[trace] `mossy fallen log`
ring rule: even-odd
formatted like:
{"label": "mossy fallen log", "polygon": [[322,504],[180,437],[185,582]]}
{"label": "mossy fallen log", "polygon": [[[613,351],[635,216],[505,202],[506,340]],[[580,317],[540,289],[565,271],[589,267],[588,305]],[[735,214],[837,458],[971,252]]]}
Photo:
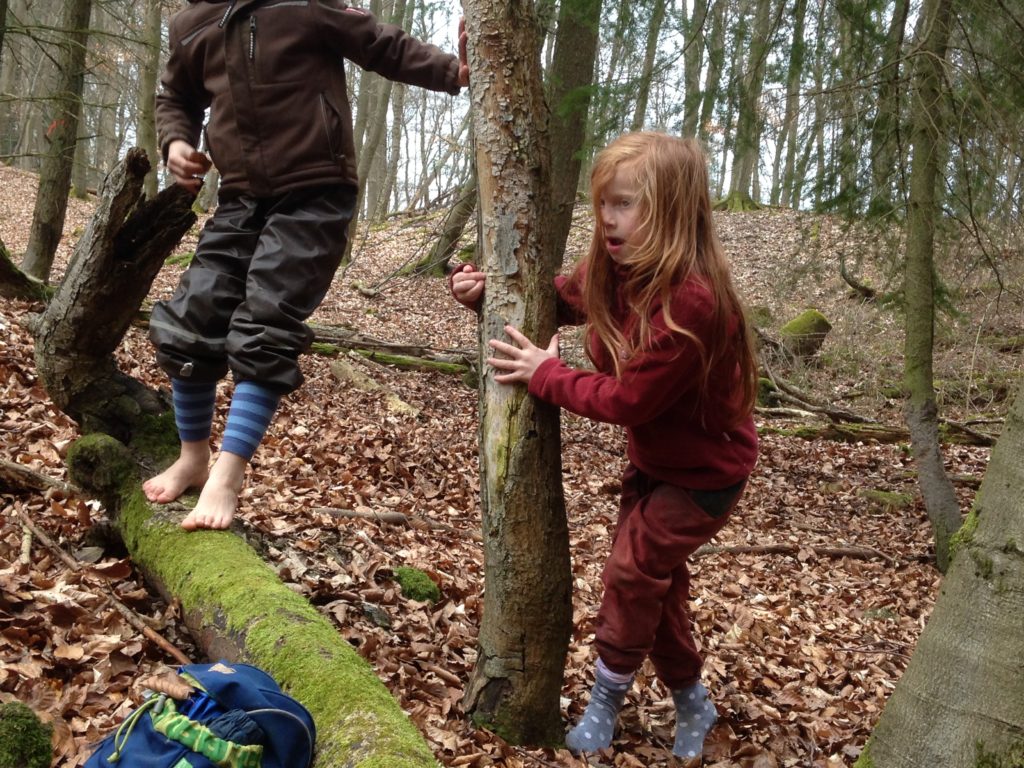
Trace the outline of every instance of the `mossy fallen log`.
{"label": "mossy fallen log", "polygon": [[146,502],[129,449],[107,435],[90,435],[75,442],[68,454],[69,472],[76,483],[91,490],[116,508],[116,525],[134,561],[163,596],[179,599],[186,623],[208,658],[248,662],[266,670],[311,711],[318,728],[316,768],[433,768],[438,765],[425,741],[371,668],[333,626],[302,597],[287,587],[247,543],[230,531],[187,532],[179,527],[183,505],[156,506]]}

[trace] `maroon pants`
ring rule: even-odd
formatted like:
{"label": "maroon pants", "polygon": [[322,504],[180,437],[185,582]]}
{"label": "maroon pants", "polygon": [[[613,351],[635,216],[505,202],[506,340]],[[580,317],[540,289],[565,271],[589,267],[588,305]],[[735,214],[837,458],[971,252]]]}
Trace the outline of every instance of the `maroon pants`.
{"label": "maroon pants", "polygon": [[596,643],[600,658],[611,671],[630,674],[649,656],[661,681],[672,690],[683,688],[699,678],[702,660],[692,636],[688,607],[689,593],[688,557],[700,546],[708,542],[726,523],[741,494],[744,482],[720,492],[694,492],[649,478],[630,464],[624,475],[620,512],[610,555],[602,575],[604,593],[596,624]]}

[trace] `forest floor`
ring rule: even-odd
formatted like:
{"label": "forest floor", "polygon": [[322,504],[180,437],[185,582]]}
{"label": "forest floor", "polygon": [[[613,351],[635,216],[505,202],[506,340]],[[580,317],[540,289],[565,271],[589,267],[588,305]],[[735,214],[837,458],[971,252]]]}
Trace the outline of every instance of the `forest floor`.
{"label": "forest floor", "polygon": [[[584,766],[565,750],[519,748],[469,724],[460,706],[464,682],[473,666],[483,584],[476,436],[476,393],[454,376],[350,361],[409,405],[408,412],[390,406],[386,391],[364,391],[332,374],[332,358],[304,355],[305,386],[285,400],[248,476],[239,513],[243,526],[262,537],[280,577],[308,597],[364,656],[420,728],[442,764],[456,766]],[[906,664],[933,605],[940,579],[930,552],[930,534],[907,445],[801,439],[784,431],[809,421],[791,414],[786,420],[760,412],[761,456],[741,506],[715,542],[722,547],[791,544],[791,554],[721,551],[693,561],[693,620],[706,660],[704,677],[721,717],[707,745],[705,766],[852,766]],[[0,490],[0,700],[22,699],[54,724],[57,767],[80,766],[89,744],[109,732],[139,700],[138,679],[174,663],[103,598],[110,589],[193,659],[199,656],[176,611],[149,592],[124,554],[100,548],[91,532],[106,519],[99,504],[59,491]],[[822,402],[900,427],[901,317],[897,304],[858,300],[839,276],[839,259],[882,292],[890,291],[902,244],[874,233],[849,230],[840,220],[782,210],[763,210],[717,218],[737,283],[768,338],[798,312],[815,306],[834,326],[813,364],[775,364],[775,373]],[[996,436],[1021,364],[1015,346],[1024,332],[1019,258],[995,253],[1004,292],[988,266],[966,245],[942,264],[950,308],[938,318],[935,374],[943,415]],[[398,217],[359,236],[353,266],[340,277],[313,321],[346,326],[385,340],[443,350],[475,348],[475,318],[449,298],[442,279],[393,277],[394,270],[422,253],[432,239],[437,215]],[[564,678],[563,712],[575,720],[592,679],[593,625],[625,457],[621,430],[563,414],[564,485],[572,545],[574,629]],[[26,317],[41,307],[6,300],[0,307],[0,456],[62,480],[66,447],[78,436],[77,425],[53,407],[37,380]],[[589,758],[595,766],[669,766],[674,717],[668,694],[645,664],[629,696],[613,748]],[[35,190],[35,176],[0,166],[0,237],[16,256],[25,248]],[[965,512],[985,471],[990,449],[948,444],[944,455]],[[117,355],[124,370],[154,387],[166,387],[143,330],[132,328]],[[438,582],[443,598],[433,605],[405,599],[392,576],[399,565],[423,568]],[[57,281],[92,209],[91,201],[72,201],[54,277]],[[19,510],[90,567],[74,571],[39,542],[25,539]],[[427,524],[400,526],[346,517],[343,511],[401,511]],[[153,285],[151,301],[170,294],[183,267],[168,262]],[[582,210],[570,241],[570,257],[586,247],[590,215]],[[874,557],[828,557],[820,548],[843,546],[877,549]],[[566,357],[580,359],[578,333],[563,336]],[[352,288],[356,283],[381,289],[371,298]],[[228,392],[221,390],[217,425],[222,424]],[[194,249],[195,231],[180,246],[182,254]]]}

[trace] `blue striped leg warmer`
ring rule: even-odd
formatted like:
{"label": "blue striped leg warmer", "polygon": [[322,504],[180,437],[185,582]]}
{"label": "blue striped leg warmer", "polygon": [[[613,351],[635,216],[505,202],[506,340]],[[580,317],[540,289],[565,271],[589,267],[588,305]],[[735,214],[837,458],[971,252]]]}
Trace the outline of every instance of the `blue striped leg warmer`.
{"label": "blue striped leg warmer", "polygon": [[210,436],[216,398],[216,382],[193,382],[180,379],[172,379],[172,398],[175,420],[181,442],[195,442],[208,440]]}
{"label": "blue striped leg warmer", "polygon": [[236,384],[227,419],[221,450],[250,460],[258,447],[274,415],[281,396],[253,381],[241,381]]}

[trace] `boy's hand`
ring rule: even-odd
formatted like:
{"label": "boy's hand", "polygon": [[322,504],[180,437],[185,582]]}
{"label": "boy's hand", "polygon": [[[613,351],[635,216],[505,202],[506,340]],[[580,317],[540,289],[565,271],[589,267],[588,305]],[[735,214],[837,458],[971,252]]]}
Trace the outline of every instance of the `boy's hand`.
{"label": "boy's hand", "polygon": [[495,381],[499,383],[512,383],[519,382],[528,384],[538,367],[546,360],[559,357],[557,332],[551,339],[546,349],[539,348],[513,326],[505,325],[505,332],[519,347],[494,339],[489,340],[488,344],[493,350],[505,354],[509,358],[488,358],[487,363],[495,369],[508,372],[495,375]]}
{"label": "boy's hand", "polygon": [[473,265],[467,264],[452,274],[451,287],[452,292],[457,301],[468,307],[475,308],[484,294],[486,276],[484,272],[477,271]]}
{"label": "boy's hand", "polygon": [[168,146],[167,169],[174,177],[177,183],[183,186],[194,194],[198,192],[203,182],[203,176],[212,166],[211,160],[204,154],[197,151],[194,147],[184,140],[175,140]]}
{"label": "boy's hand", "polygon": [[460,19],[458,30],[459,35],[458,40],[459,57],[458,84],[462,87],[469,87],[469,69],[467,51],[467,44],[468,38],[465,27],[465,21],[464,17]]}

